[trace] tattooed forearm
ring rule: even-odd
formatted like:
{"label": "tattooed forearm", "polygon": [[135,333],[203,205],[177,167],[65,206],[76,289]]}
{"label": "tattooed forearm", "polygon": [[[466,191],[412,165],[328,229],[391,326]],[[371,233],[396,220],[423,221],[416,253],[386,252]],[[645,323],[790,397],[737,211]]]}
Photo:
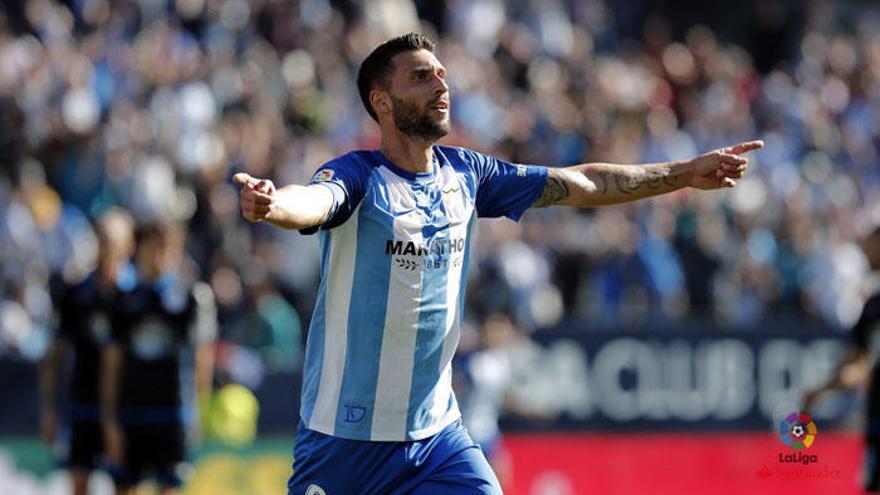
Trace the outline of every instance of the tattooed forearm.
{"label": "tattooed forearm", "polygon": [[615,184],[618,191],[624,194],[631,194],[639,189],[640,185],[638,179],[634,177],[619,175],[621,174],[615,174],[614,177]]}
{"label": "tattooed forearm", "polygon": [[[660,193],[672,190],[678,187],[678,176],[668,175],[633,175],[630,173],[624,172],[612,174],[607,172],[600,172],[600,176],[607,186],[607,175],[613,176],[615,186],[618,192],[628,195],[646,192],[650,195],[653,193]],[[606,188],[600,192],[607,193],[607,187]]]}
{"label": "tattooed forearm", "polygon": [[549,168],[547,174],[547,181],[540,197],[533,206],[542,207],[558,204],[580,207],[593,207],[627,202],[662,194],[685,187],[688,180],[688,170],[674,164],[625,165],[617,165],[601,163],[590,163],[564,168]]}
{"label": "tattooed forearm", "polygon": [[548,174],[547,182],[541,195],[533,207],[545,207],[556,203],[563,200],[569,196],[569,187],[564,178],[551,173],[552,174]]}

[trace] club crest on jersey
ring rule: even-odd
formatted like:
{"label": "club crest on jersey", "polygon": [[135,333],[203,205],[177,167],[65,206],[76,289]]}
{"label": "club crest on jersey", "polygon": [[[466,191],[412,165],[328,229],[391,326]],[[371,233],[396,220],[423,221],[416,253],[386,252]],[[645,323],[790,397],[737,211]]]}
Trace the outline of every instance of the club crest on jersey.
{"label": "club crest on jersey", "polygon": [[332,180],[335,174],[334,170],[328,169],[323,169],[316,173],[313,178],[313,181],[324,182]]}
{"label": "club crest on jersey", "polygon": [[173,333],[171,329],[159,319],[154,318],[150,318],[136,326],[132,332],[131,343],[131,350],[134,355],[143,360],[150,361],[162,358],[169,355],[173,346]]}

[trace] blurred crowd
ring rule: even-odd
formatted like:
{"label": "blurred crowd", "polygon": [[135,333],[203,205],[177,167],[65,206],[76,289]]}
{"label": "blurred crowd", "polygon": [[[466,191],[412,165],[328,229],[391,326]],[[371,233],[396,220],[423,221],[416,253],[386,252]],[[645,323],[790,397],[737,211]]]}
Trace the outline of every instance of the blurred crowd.
{"label": "blurred crowd", "polygon": [[703,322],[745,329],[774,316],[810,317],[843,329],[859,315],[866,264],[856,242],[880,220],[880,9],[862,8],[854,15],[836,2],[813,2],[804,12],[803,28],[782,60],[758,71],[752,54],[697,24],[678,37],[662,19],[649,19],[638,39],[623,39],[614,29],[614,10],[604,1],[415,0],[28,0],[2,2],[0,19],[0,352],[38,360],[53,332],[53,307],[48,283],[54,274],[73,281],[94,268],[98,244],[90,220],[112,206],[126,207],[139,221],[160,217],[186,222],[193,269],[215,289],[220,321],[221,360],[243,375],[237,381],[257,380],[263,369],[296,369],[300,362],[302,334],[314,300],[320,263],[316,238],[242,221],[231,176],[242,171],[280,183],[304,183],[319,164],[353,148],[378,147],[378,130],[361,106],[355,84],[356,67],[372,48],[390,36],[416,30],[435,38],[451,84],[454,131],[444,144],[467,146],[516,162],[561,166],[584,162],[640,163],[683,159],[742,140],[765,139],[766,147],[752,158],[752,172],[733,190],[716,192],[681,191],[658,199],[588,211],[560,208],[532,211],[518,224],[503,220],[481,221],[472,261],[468,308],[472,318],[508,310],[525,329],[577,324],[582,330]]}

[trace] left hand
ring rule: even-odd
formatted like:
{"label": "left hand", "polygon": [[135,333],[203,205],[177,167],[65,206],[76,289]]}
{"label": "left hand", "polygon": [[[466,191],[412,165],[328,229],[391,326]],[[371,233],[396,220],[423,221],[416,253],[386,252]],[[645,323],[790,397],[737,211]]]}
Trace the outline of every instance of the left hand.
{"label": "left hand", "polygon": [[688,184],[692,187],[705,190],[734,187],[737,179],[742,178],[748,167],[748,159],[740,155],[744,153],[762,148],[765,144],[760,140],[741,143],[730,147],[714,150],[694,158],[691,162],[693,169],[693,175]]}

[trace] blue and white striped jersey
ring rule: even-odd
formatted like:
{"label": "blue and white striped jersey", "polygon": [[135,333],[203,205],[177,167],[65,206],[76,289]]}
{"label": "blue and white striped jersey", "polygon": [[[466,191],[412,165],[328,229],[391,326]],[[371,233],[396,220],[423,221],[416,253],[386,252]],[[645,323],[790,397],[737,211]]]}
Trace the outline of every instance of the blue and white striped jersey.
{"label": "blue and white striped jersey", "polygon": [[477,216],[488,217],[506,216],[516,221],[539,197],[546,182],[546,169],[538,166],[514,165],[467,149],[435,146],[433,172],[417,174],[397,168],[378,151],[355,151],[328,162],[318,169],[312,181],[332,189],[336,201],[326,223],[303,233],[319,231],[322,250],[321,285],[308,336],[302,397],[301,418],[308,429],[343,438],[378,441],[419,440],[435,434],[461,416],[451,386],[451,362],[459,337],[469,252],[469,236]]}

